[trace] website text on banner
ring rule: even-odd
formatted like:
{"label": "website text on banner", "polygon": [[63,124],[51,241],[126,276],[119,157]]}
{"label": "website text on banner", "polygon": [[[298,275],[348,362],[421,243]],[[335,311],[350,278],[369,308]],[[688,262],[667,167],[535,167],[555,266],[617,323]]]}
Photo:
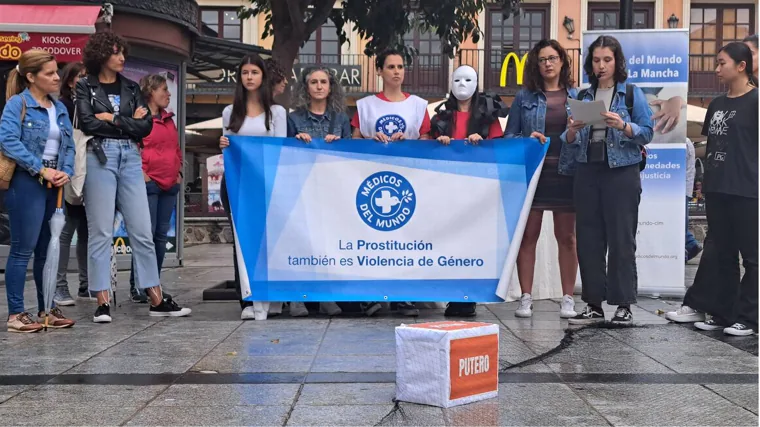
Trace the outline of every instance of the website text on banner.
{"label": "website text on banner", "polygon": [[[647,145],[648,155],[646,169],[641,172],[642,185],[637,242],[638,294],[652,294],[673,296],[684,296],[685,205],[684,201],[686,181],[685,176],[686,155],[685,142],[687,134],[686,102],[688,94],[689,34],[688,29],[668,30],[629,30],[587,31],[583,33],[584,58],[588,53],[588,46],[600,35],[613,36],[620,41],[627,59],[628,82],[640,87],[645,93],[656,116],[661,110],[669,116],[679,116],[678,123],[669,131],[658,130],[656,121],[654,139]],[[588,78],[584,75],[582,85],[588,87]]]}
{"label": "website text on banner", "polygon": [[293,138],[230,137],[230,147],[224,150],[225,175],[231,207],[244,300],[264,301],[444,301],[501,302],[506,295],[506,284],[511,276],[527,216],[548,144],[542,145],[535,139],[486,140],[476,147],[457,140],[447,147],[430,140],[387,144],[343,140],[330,144],[318,139],[307,145]]}

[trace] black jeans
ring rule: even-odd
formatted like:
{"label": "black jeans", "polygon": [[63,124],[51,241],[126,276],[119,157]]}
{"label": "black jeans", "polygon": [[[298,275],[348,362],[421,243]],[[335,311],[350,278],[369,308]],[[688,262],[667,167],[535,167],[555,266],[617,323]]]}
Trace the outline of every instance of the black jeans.
{"label": "black jeans", "polygon": [[228,217],[233,237],[233,258],[235,291],[240,303],[241,309],[253,305],[253,303],[249,301],[243,301],[242,296],[237,256],[235,241],[234,225],[232,220],[231,211],[226,185],[225,177],[223,176],[221,181],[220,190],[220,198],[224,209]]}
{"label": "black jeans", "polygon": [[[758,325],[758,207],[756,199],[717,193],[706,194],[708,234],[693,286],[689,289],[684,299],[684,304],[696,310],[710,314],[719,325],[728,325],[739,322],[757,331]],[[739,253],[742,259],[745,270],[744,276],[740,278]]]}
{"label": "black jeans", "polygon": [[636,238],[638,221],[638,210],[641,192],[641,183],[638,164],[616,168],[611,168],[605,163],[579,163],[574,178],[574,200],[576,212],[576,228],[577,250],[582,283],[582,298],[584,302],[599,306],[606,300],[611,305],[629,305],[637,302]]}

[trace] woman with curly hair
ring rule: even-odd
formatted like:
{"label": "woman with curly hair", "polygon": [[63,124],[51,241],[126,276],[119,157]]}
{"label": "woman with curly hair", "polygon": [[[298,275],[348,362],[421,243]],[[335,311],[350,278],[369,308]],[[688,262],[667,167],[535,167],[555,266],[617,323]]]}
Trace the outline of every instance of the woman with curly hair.
{"label": "woman with curly hair", "polygon": [[626,57],[618,40],[609,36],[600,36],[589,47],[583,69],[592,85],[578,96],[585,102],[602,100],[607,110],[601,114],[603,120],[591,126],[571,118],[567,129],[561,136],[564,143],[571,144],[576,154],[577,167],[574,177],[574,201],[576,212],[577,251],[582,281],[582,298],[587,304],[582,313],[568,320],[572,324],[591,324],[605,321],[602,302],[617,306],[612,323],[629,324],[633,321],[630,305],[637,302],[636,238],[641,187],[640,167],[643,146],[650,142],[654,134],[651,110],[642,89],[627,83]]}
{"label": "woman with curly hair", "polygon": [[[331,72],[326,67],[313,67],[305,71],[296,89],[295,100],[295,110],[288,115],[288,137],[294,137],[306,143],[310,143],[314,139],[323,139],[328,143],[344,138],[351,138],[351,130],[350,121],[345,112],[344,96],[342,88]],[[290,302],[290,314],[294,317],[308,316],[308,310],[303,302]],[[343,310],[334,302],[321,302],[320,307],[320,312],[332,315],[339,315]]]}
{"label": "woman with curly hair", "polygon": [[573,175],[575,167],[575,148],[560,141],[560,135],[566,130],[569,113],[568,99],[578,98],[571,75],[571,60],[562,46],[555,40],[540,40],[528,54],[524,88],[514,97],[506,129],[506,138],[533,137],[543,143],[550,142],[535,192],[532,207],[527,220],[517,259],[517,269],[522,295],[515,316],[524,318],[532,316],[532,293],[536,260],[536,251],[545,209],[553,212],[554,232],[558,247],[558,259],[563,296],[560,308],[560,318],[575,317],[573,293],[578,269],[575,239],[575,213],[573,205]]}
{"label": "woman with curly hair", "polygon": [[[436,108],[436,114],[431,121],[431,130],[433,135],[441,144],[448,145],[454,140],[465,140],[471,144],[476,145],[484,139],[502,138],[503,131],[498,117],[507,109],[498,97],[478,92],[478,77],[476,71],[470,66],[464,65],[457,68],[452,74],[451,91],[446,101]],[[448,316],[467,317],[476,316],[476,304],[467,302],[450,302],[444,314]]]}
{"label": "woman with curly hair", "polygon": [[97,295],[98,307],[93,318],[94,323],[111,323],[109,290],[111,285],[110,260],[111,256],[114,214],[118,208],[127,223],[137,286],[150,297],[149,315],[179,317],[190,315],[191,309],[181,307],[169,297],[165,297],[161,289],[151,226],[151,220],[140,151],[141,140],[151,134],[153,121],[138,84],[121,75],[128,49],[126,42],[112,33],[96,33],[91,36],[84,49],[83,60],[89,74],[76,84],[76,108],[80,127],[84,134],[93,137],[88,141],[87,168],[84,189],[84,199],[89,231],[88,258],[89,288]]}
{"label": "woman with curly hair", "polygon": [[272,87],[272,91],[273,97],[277,97],[283,94],[287,88],[288,82],[286,74],[284,70],[274,58],[269,58],[265,60],[267,70],[270,77],[270,83]]}

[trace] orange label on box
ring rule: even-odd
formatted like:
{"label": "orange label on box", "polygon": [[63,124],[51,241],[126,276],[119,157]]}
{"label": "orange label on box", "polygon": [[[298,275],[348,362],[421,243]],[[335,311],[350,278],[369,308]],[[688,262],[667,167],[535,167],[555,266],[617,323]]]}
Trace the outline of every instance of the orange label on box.
{"label": "orange label on box", "polygon": [[450,340],[450,374],[451,388],[450,399],[452,400],[494,391],[498,389],[498,373],[499,369],[498,352],[498,334],[493,334],[475,337]]}
{"label": "orange label on box", "polygon": [[408,327],[418,328],[438,330],[449,331],[468,329],[492,325],[488,323],[476,322],[448,321],[439,321],[437,322],[432,322],[410,325]]}

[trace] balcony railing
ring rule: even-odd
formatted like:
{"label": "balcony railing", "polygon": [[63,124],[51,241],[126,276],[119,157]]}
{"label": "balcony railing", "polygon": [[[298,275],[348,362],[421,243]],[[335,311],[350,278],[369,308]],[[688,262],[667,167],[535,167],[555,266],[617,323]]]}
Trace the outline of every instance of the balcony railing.
{"label": "balcony railing", "polygon": [[[506,96],[512,96],[519,90],[523,82],[523,76],[528,50],[494,49],[490,50],[482,49],[461,49],[456,58],[455,67],[461,65],[469,65],[477,70],[482,80],[482,89]],[[577,82],[580,68],[580,49],[567,49],[571,62],[573,80]]]}
{"label": "balcony railing", "polygon": [[715,60],[713,55],[706,56],[704,55],[690,55],[688,92],[690,97],[712,97],[720,95],[727,92],[727,86],[721,83],[715,73]]}

